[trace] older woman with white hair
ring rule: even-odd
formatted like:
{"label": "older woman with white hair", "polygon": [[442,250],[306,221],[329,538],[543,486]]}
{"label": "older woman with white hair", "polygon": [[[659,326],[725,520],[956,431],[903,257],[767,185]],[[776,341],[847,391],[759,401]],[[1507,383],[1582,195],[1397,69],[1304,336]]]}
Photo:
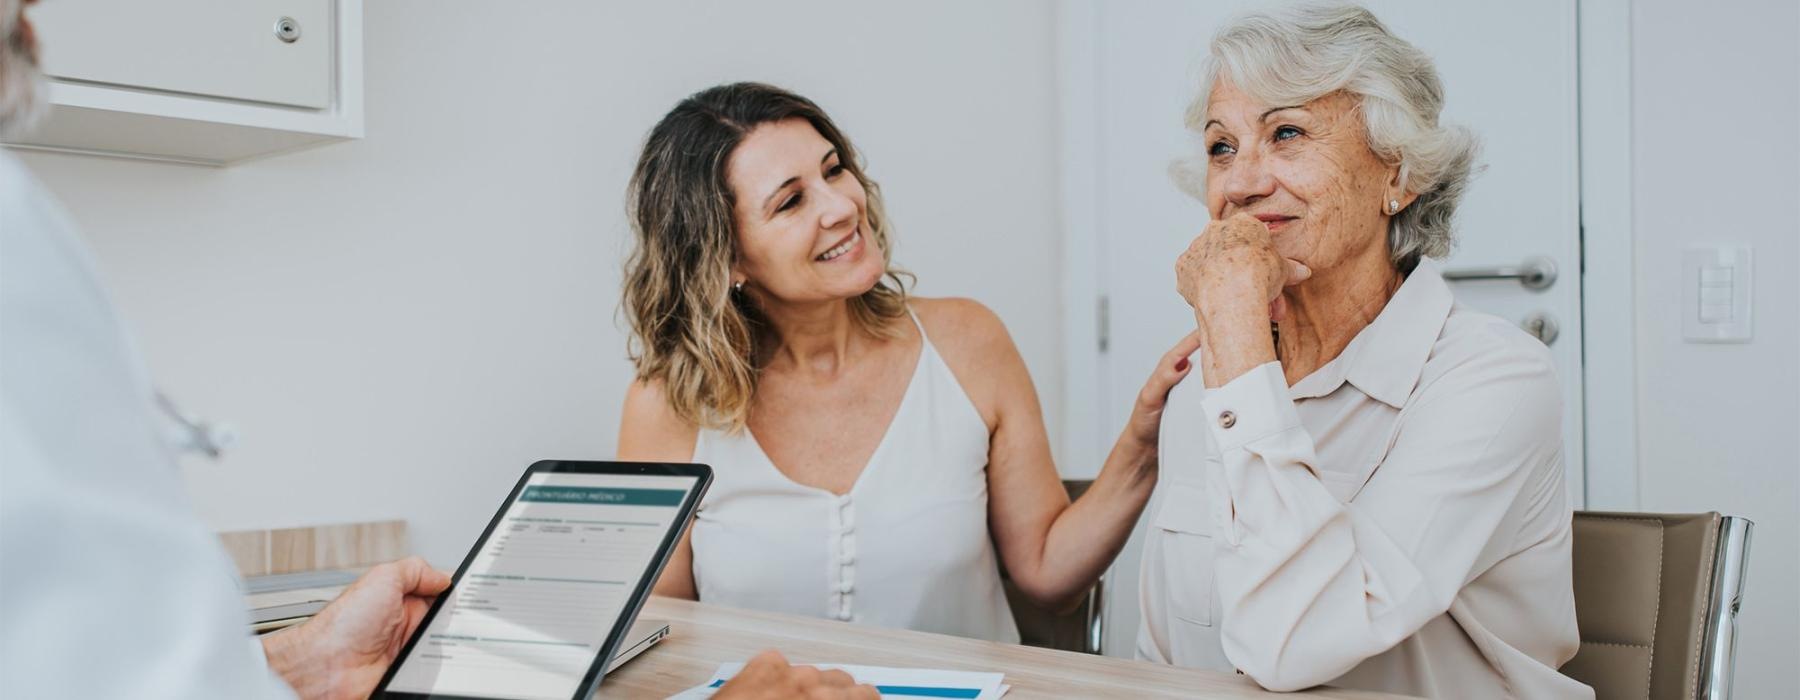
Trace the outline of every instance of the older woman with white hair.
{"label": "older woman with white hair", "polygon": [[1571,509],[1565,498],[1559,384],[1546,348],[1508,322],[1458,305],[1433,260],[1451,249],[1453,214],[1471,173],[1477,142],[1467,131],[1438,123],[1444,94],[1431,59],[1359,7],[1310,5],[1240,18],[1215,35],[1202,88],[1186,119],[1204,137],[1203,173],[1194,179],[1214,219],[1176,263],[1179,292],[1193,307],[1203,346],[1194,359],[1203,379],[1176,386],[1163,417],[1162,464],[1144,562],[1140,655],[1163,663],[1238,670],[1269,689],[1288,690],[1323,684],[1441,697],[1590,698],[1592,690],[1557,671],[1579,647],[1572,594]]}

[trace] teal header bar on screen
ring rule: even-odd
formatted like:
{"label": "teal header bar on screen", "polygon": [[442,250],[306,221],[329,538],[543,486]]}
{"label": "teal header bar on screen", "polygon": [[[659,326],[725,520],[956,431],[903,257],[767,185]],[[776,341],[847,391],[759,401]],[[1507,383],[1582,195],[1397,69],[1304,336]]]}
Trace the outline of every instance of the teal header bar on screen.
{"label": "teal header bar on screen", "polygon": [[680,506],[686,491],[665,489],[583,487],[563,486],[534,486],[526,487],[519,500],[527,502],[562,503],[571,504],[649,506]]}

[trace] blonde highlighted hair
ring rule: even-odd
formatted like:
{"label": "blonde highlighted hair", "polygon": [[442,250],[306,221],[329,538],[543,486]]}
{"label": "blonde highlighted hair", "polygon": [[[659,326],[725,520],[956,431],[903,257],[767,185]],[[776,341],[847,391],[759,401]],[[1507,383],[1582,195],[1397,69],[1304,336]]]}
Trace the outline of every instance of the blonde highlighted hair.
{"label": "blonde highlighted hair", "polygon": [[[633,331],[628,350],[640,381],[661,383],[670,408],[680,418],[696,426],[736,431],[744,427],[759,379],[758,359],[772,329],[749,296],[732,290],[729,274],[736,254],[735,198],[726,173],[733,150],[759,125],[803,118],[837,149],[843,165],[866,189],[867,237],[890,262],[889,229],[877,184],[868,178],[850,141],[814,102],[782,89],[758,83],[737,83],[709,88],[682,100],[651,130],[627,190],[627,209],[637,242],[625,265],[622,307]],[[858,328],[880,338],[897,333],[892,321],[906,316],[906,284],[911,276],[887,263],[886,275],[868,291],[846,301]]]}

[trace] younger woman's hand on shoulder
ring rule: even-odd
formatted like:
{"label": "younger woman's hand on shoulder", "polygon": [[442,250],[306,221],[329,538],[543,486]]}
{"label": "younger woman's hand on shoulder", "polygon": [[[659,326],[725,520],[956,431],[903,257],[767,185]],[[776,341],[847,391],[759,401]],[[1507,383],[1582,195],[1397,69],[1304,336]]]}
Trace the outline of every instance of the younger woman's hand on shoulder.
{"label": "younger woman's hand on shoulder", "polygon": [[1181,338],[1158,362],[1136,399],[1124,436],[1149,449],[1156,449],[1160,432],[1161,417],[1170,391],[1193,371],[1193,364],[1189,358],[1201,345],[1200,332],[1194,331]]}

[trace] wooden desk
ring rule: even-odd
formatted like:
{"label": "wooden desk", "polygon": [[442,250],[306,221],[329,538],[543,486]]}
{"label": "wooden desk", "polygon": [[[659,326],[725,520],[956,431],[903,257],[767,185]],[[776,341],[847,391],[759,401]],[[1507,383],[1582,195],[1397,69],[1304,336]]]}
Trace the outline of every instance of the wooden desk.
{"label": "wooden desk", "polygon": [[1003,644],[904,630],[889,630],[825,620],[742,610],[653,596],[639,617],[671,621],[671,636],[617,670],[603,681],[596,698],[663,698],[705,682],[722,663],[745,661],[765,648],[776,647],[793,663],[829,663],[1000,672],[1012,687],[1006,698],[1134,698],[1157,697],[1214,698],[1332,698],[1373,700],[1400,696],[1325,688],[1301,693],[1281,694],[1265,692],[1244,677],[1233,674],[1182,669],[1166,665]]}

